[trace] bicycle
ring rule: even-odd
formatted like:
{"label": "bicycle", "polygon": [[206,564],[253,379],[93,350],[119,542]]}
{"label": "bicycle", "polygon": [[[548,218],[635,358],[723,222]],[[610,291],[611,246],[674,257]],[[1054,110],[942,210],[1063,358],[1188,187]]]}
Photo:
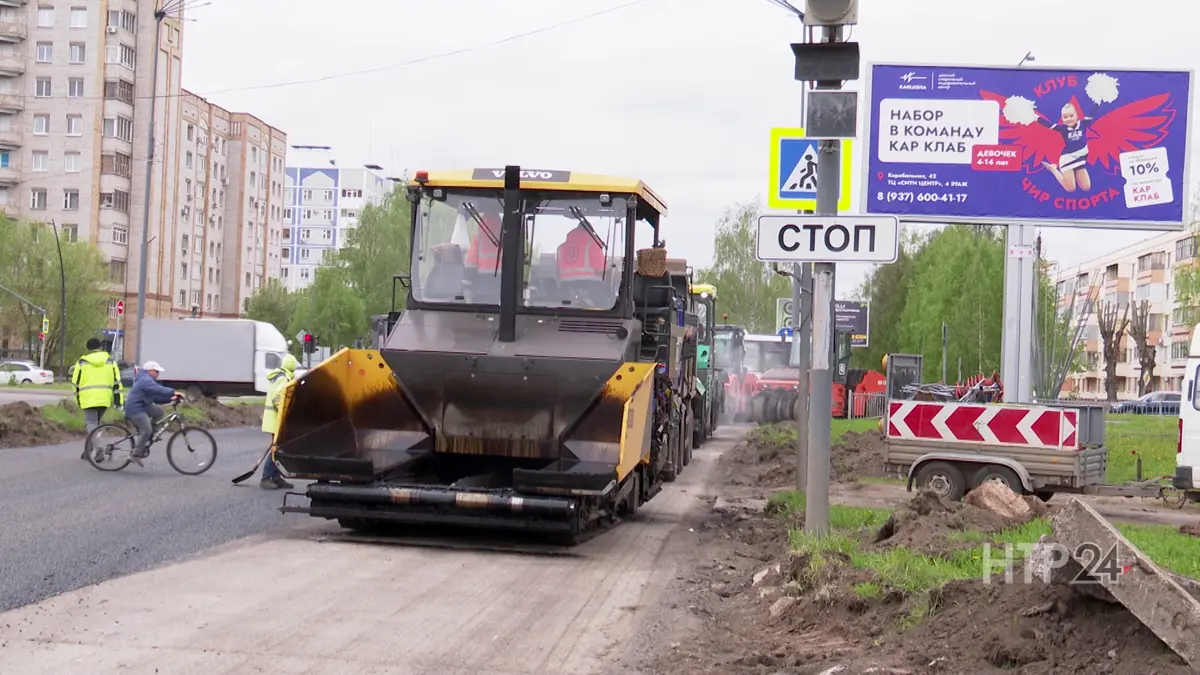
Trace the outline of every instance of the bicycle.
{"label": "bicycle", "polygon": [[[177,427],[168,439],[166,453],[169,464],[177,473],[193,476],[203,474],[214,464],[217,454],[217,444],[212,435],[205,429],[188,425],[179,411],[180,400],[171,402],[171,412],[152,425],[152,433],[146,448],[151,447],[163,437],[174,423]],[[86,441],[90,449],[86,457],[91,465],[100,471],[120,471],[133,462],[144,467],[139,458],[133,456],[138,433],[132,424],[105,423],[95,428],[88,436]],[[183,457],[191,458],[198,452],[188,435],[206,441],[211,448],[211,454],[206,461],[201,461],[196,470],[184,470],[182,461]],[[182,438],[188,454],[176,457],[176,441]]]}

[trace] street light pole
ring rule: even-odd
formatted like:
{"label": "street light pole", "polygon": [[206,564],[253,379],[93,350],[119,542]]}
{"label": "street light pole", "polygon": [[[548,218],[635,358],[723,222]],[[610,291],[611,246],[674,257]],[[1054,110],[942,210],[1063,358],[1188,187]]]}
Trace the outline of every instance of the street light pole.
{"label": "street light pole", "polygon": [[146,160],[143,219],[139,265],[137,316],[137,325],[138,335],[135,362],[142,363],[142,328],[146,310],[146,300],[148,273],[148,255],[152,186],[152,177],[156,143],[155,133],[157,109],[157,96],[159,73],[159,61],[161,49],[161,30],[163,21],[168,15],[161,6],[154,13],[155,26],[154,53],[152,62],[148,151]]}
{"label": "street light pole", "polygon": [[59,363],[60,376],[66,377],[65,359],[66,343],[66,290],[65,269],[60,236],[56,223],[53,219],[51,223],[54,231],[60,268],[60,288],[59,345],[60,356]]}

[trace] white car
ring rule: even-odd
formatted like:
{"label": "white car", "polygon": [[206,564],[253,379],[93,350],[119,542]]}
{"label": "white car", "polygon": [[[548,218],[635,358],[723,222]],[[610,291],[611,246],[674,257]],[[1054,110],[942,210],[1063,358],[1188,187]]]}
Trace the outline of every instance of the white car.
{"label": "white car", "polygon": [[51,384],[55,381],[53,373],[45,369],[38,368],[35,364],[25,361],[7,361],[0,364],[0,384]]}

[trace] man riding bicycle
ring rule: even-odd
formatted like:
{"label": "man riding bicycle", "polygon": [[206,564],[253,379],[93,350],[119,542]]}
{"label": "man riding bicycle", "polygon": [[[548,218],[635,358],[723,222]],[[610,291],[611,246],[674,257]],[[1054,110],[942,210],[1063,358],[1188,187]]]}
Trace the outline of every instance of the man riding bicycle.
{"label": "man riding bicycle", "polygon": [[149,453],[148,447],[154,424],[163,418],[165,412],[155,404],[163,404],[182,399],[182,395],[171,389],[157,383],[157,379],[164,370],[156,361],[147,361],[138,373],[125,402],[125,416],[138,430],[136,446],[131,456],[138,459],[147,457]]}

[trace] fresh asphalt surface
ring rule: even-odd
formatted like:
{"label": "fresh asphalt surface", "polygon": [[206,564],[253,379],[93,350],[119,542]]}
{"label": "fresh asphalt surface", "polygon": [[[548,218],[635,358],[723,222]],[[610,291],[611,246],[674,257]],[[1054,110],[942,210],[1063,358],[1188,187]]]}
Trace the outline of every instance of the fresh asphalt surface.
{"label": "fresh asphalt surface", "polygon": [[278,513],[284,492],[260,490],[257,475],[235,487],[230,480],[252,467],[267,447],[265,435],[256,428],[213,430],[219,451],[215,465],[203,475],[192,477],[177,474],[165,460],[166,439],[153,446],[143,469],[134,463],[119,472],[101,472],[80,458],[80,443],[30,448],[0,449],[0,612],[55,595],[193,555],[241,537],[290,528],[312,520],[304,516]]}

